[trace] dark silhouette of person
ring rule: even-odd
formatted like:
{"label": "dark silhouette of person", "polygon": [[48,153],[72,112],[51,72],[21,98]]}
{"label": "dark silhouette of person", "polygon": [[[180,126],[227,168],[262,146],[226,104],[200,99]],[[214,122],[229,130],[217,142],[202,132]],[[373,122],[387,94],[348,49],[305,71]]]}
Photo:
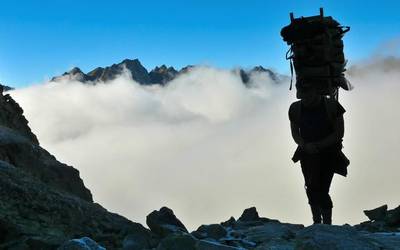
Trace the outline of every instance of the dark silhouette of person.
{"label": "dark silhouette of person", "polygon": [[302,172],[304,177],[306,192],[311,209],[314,224],[318,224],[322,222],[325,224],[332,224],[332,210],[333,204],[329,192],[330,187],[334,173],[338,163],[339,151],[341,154],[342,143],[342,139],[344,135],[344,122],[343,115],[346,111],[339,102],[334,99],[321,95],[313,85],[302,84],[301,86],[297,86],[297,98],[301,100],[292,103],[289,109],[289,115],[292,137],[298,146],[292,159],[295,163],[300,160]]}

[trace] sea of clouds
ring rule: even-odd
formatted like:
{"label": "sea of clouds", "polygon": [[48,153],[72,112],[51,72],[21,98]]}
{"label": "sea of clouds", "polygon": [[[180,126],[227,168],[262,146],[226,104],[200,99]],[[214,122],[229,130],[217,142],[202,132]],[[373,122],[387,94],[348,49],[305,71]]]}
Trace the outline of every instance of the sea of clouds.
{"label": "sea of clouds", "polygon": [[[294,91],[288,91],[289,84],[287,80],[277,83],[263,73],[256,73],[251,76],[249,86],[245,86],[238,75],[230,71],[204,66],[199,66],[171,81],[165,87],[139,85],[126,73],[112,81],[95,85],[84,84],[70,80],[57,83],[42,83],[10,92],[23,109],[30,126],[44,148],[56,156],[58,160],[78,168],[86,185],[92,192],[95,200],[111,211],[119,213],[134,221],[145,224],[145,217],[153,210],[165,206],[169,206],[191,231],[201,224],[218,223],[227,219],[232,215],[237,218],[245,208],[255,205],[261,216],[273,218],[292,223],[311,224],[311,218],[303,186],[303,180],[299,164],[294,164],[290,159],[296,147],[291,138],[287,111],[290,103],[296,100]],[[388,58],[376,58],[351,69],[348,77],[355,89],[349,92],[341,91],[340,101],[346,109],[344,151],[351,161],[348,178],[335,175],[331,189],[334,206],[334,224],[354,224],[366,220],[361,211],[387,203],[391,208],[400,204],[398,197],[400,173],[399,155],[400,149],[400,83],[400,62],[395,57],[390,67],[383,67]]]}

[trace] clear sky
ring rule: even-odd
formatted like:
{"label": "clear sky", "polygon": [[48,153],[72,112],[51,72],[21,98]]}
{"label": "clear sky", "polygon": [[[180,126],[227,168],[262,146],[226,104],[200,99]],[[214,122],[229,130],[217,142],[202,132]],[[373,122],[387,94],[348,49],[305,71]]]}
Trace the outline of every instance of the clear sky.
{"label": "clear sky", "polygon": [[2,1],[0,20],[0,82],[6,85],[17,87],[26,86],[52,76],[60,74],[74,66],[78,66],[85,72],[99,66],[105,66],[119,62],[126,58],[138,58],[148,70],[158,65],[165,64],[179,68],[187,65],[204,63],[218,67],[227,68],[238,66],[247,67],[259,65],[275,69],[282,73],[288,73],[288,65],[284,58],[287,48],[279,33],[281,28],[289,22],[289,12],[293,11],[296,16],[317,15],[320,7],[324,7],[326,15],[332,15],[344,25],[349,25],[352,29],[345,39],[346,55],[351,63],[367,57],[375,52],[383,43],[400,38],[400,1],[394,1],[265,1],[258,0],[238,1],[209,0],[183,1],[172,0],[164,1],[68,1]]}

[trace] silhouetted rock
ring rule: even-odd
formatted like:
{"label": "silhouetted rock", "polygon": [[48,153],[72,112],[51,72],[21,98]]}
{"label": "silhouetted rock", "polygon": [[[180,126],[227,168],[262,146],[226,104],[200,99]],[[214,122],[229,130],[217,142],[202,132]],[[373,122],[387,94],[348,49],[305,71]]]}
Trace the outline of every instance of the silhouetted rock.
{"label": "silhouetted rock", "polygon": [[183,224],[174,214],[172,210],[166,207],[163,207],[158,211],[155,210],[146,217],[146,223],[152,232],[163,237],[164,237],[172,233],[176,233],[183,232],[188,233],[188,232],[186,228]]}
{"label": "silhouetted rock", "polygon": [[226,236],[227,235],[227,231],[222,225],[218,224],[213,224],[209,225],[204,225],[200,226],[197,230],[191,233],[193,235],[197,238],[202,239],[207,238],[211,238],[217,240]]}
{"label": "silhouetted rock", "polygon": [[6,127],[25,137],[34,144],[39,145],[39,143],[36,137],[32,132],[28,125],[28,122],[24,116],[22,108],[14,100],[9,94],[0,94],[0,127]]}
{"label": "silhouetted rock", "polygon": [[376,220],[384,220],[387,214],[387,205],[383,205],[383,206],[370,210],[365,210],[363,211],[364,213],[371,221]]}
{"label": "silhouetted rock", "polygon": [[387,210],[387,204],[372,210],[365,210],[364,212],[366,216],[371,220],[364,222],[354,226],[359,230],[363,230],[371,232],[388,232],[399,231],[400,221],[400,205],[396,208],[391,210]]}
{"label": "silhouetted rock", "polygon": [[227,227],[233,227],[236,222],[235,218],[231,216],[227,221],[221,223],[222,226]]}
{"label": "silhouetted rock", "polygon": [[387,214],[385,220],[388,226],[400,226],[400,206],[397,207],[397,208],[390,210],[387,211]]}
{"label": "silhouetted rock", "polygon": [[259,219],[261,219],[260,218],[257,211],[255,207],[251,207],[244,210],[242,214],[238,220],[241,221],[245,222],[246,221],[255,221]]}

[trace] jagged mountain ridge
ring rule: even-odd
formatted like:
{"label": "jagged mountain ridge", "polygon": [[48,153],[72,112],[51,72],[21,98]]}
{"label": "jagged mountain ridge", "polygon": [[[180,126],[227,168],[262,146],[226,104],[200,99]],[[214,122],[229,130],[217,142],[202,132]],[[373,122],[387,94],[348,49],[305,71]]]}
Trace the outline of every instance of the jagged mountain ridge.
{"label": "jagged mountain ridge", "polygon": [[[60,76],[53,77],[50,81],[57,82],[65,79],[70,80],[74,80],[85,83],[90,83],[103,82],[115,79],[118,76],[126,69],[132,76],[133,80],[143,85],[159,84],[164,85],[178,76],[186,73],[195,66],[189,65],[177,71],[174,67],[168,67],[165,65],[157,66],[149,72],[140,62],[138,59],[130,60],[132,59],[126,59],[119,63],[104,67],[98,67],[88,73],[84,73],[80,68],[76,67],[65,73]],[[241,77],[243,83],[249,83],[250,75],[255,72],[266,73],[271,77],[271,79],[277,82],[279,79],[279,75],[271,70],[258,65],[250,70],[239,69],[232,70]]]}

